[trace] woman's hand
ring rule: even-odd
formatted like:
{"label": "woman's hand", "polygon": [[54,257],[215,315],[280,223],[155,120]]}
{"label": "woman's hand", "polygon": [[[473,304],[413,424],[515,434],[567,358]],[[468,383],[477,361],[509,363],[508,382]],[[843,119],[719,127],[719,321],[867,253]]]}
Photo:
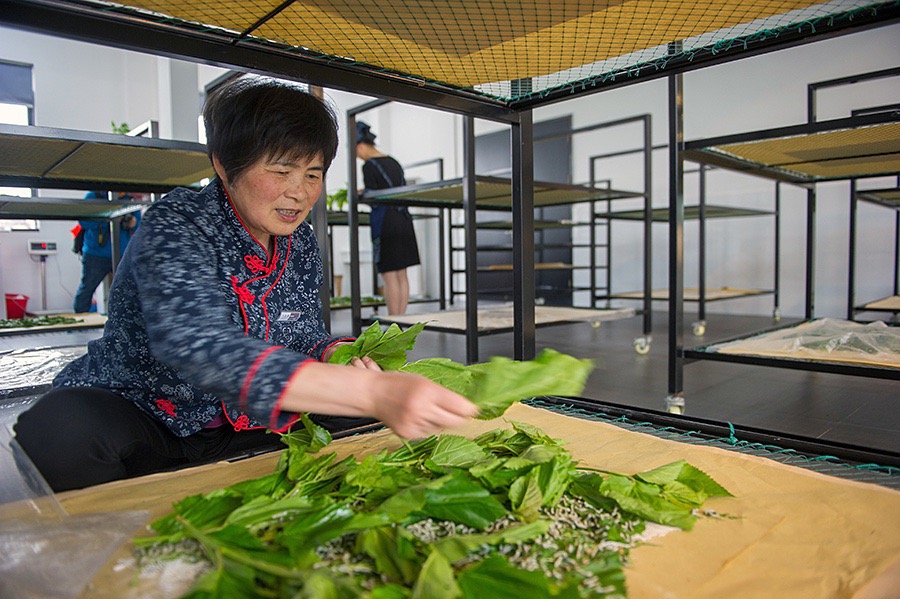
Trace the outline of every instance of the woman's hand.
{"label": "woman's hand", "polygon": [[[349,365],[354,367],[377,371],[381,371],[381,369],[373,359],[367,356],[361,358],[357,357],[353,357],[350,362]],[[325,351],[322,357],[322,362],[328,363],[335,350],[342,345],[352,345],[354,342],[342,341],[334,344]]]}
{"label": "woman's hand", "polygon": [[376,371],[381,371],[380,366],[371,358],[367,356],[361,357],[353,357],[351,360],[349,365],[353,367]]}
{"label": "woman's hand", "polygon": [[439,431],[444,428],[462,426],[468,419],[477,415],[478,408],[464,397],[437,384],[420,375],[394,371],[381,373],[378,377],[375,388],[374,409],[372,415],[389,427],[398,435],[407,439],[413,439],[426,437]]}
{"label": "woman's hand", "polygon": [[333,364],[307,363],[288,384],[281,407],[285,410],[296,412],[310,412],[340,416],[366,416],[378,419],[403,438],[412,439],[426,437],[445,428],[460,426],[478,413],[478,408],[464,397],[417,374],[394,371],[384,372],[371,359],[361,358],[349,368]]}

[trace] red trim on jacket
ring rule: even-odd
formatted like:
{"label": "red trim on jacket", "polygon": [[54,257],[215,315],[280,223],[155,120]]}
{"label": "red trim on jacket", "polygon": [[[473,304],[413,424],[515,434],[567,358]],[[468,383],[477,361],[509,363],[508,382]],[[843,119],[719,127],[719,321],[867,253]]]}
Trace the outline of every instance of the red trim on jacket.
{"label": "red trim on jacket", "polygon": [[239,399],[239,409],[243,412],[247,412],[247,398],[252,381],[265,358],[274,351],[282,348],[282,346],[271,346],[260,353],[249,368],[242,384]]}
{"label": "red trim on jacket", "polygon": [[294,371],[288,379],[281,394],[276,401],[270,416],[269,428],[274,432],[283,433],[287,432],[300,418],[300,413],[295,416],[283,427],[277,428],[277,420],[282,411],[282,404],[285,399],[287,391],[295,377],[302,371],[305,366],[316,363],[312,360],[308,360],[301,363]]}
{"label": "red trim on jacket", "polygon": [[245,414],[241,414],[236,420],[232,420],[228,412],[225,404],[223,400],[221,403],[222,407],[222,414],[224,414],[225,418],[232,426],[235,432],[239,432],[245,430],[256,430],[265,429],[266,427],[261,425],[259,426],[249,426],[250,418]]}

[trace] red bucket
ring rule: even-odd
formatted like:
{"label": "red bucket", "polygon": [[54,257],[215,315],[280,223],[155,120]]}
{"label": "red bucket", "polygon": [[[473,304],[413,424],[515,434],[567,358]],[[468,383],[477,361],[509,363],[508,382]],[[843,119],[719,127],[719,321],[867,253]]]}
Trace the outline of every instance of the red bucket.
{"label": "red bucket", "polygon": [[21,294],[6,293],[5,296],[7,319],[20,319],[25,317],[27,308],[28,296]]}

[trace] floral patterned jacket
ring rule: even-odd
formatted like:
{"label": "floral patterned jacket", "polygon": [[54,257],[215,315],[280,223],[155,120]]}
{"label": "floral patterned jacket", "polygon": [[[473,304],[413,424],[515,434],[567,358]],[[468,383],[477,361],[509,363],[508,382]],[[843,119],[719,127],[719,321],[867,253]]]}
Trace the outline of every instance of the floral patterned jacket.
{"label": "floral patterned jacket", "polygon": [[318,291],[323,283],[322,264],[313,229],[305,222],[290,236],[276,237],[272,256],[244,227],[218,179],[199,192],[178,188],[149,208],[118,269],[111,289],[107,323],[102,337],[89,343],[87,354],[67,366],[54,380],[53,387],[100,387],[122,395],[159,420],[178,436],[192,435],[224,413],[236,430],[264,426],[284,432],[299,415],[280,411],[282,395],[291,378],[311,359],[321,359],[327,348],[339,341],[325,330]]}

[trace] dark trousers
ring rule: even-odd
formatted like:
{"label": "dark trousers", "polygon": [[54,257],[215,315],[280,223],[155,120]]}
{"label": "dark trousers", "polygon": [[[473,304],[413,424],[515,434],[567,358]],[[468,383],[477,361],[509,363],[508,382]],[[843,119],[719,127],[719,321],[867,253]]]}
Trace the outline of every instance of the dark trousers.
{"label": "dark trousers", "polygon": [[[130,401],[107,390],[95,388],[56,388],[44,395],[28,410],[21,414],[14,428],[16,439],[53,490],[57,492],[221,459],[249,452],[284,448],[279,436],[262,429],[237,432],[229,425],[203,430],[187,437],[178,437],[160,422],[143,412]],[[341,430],[371,422],[360,419],[325,417],[319,423],[330,430]]]}
{"label": "dark trousers", "polygon": [[112,272],[112,259],[84,254],[82,257],[82,276],[80,284],[76,292],[74,302],[74,311],[77,313],[88,313],[90,309],[94,292],[106,276]]}

